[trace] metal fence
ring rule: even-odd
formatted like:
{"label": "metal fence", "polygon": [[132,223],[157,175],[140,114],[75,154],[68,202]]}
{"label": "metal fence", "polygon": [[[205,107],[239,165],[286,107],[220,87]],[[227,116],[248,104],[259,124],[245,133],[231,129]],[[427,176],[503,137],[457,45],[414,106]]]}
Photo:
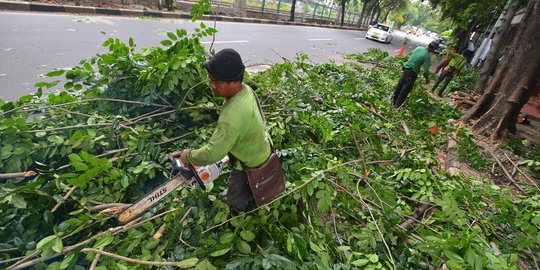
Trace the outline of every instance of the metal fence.
{"label": "metal fence", "polygon": [[[295,18],[302,19],[307,19],[339,23],[342,21],[337,21],[338,11],[337,7],[333,6],[328,6],[324,4],[310,1],[296,1]],[[286,16],[290,15],[292,4],[292,0],[247,0],[247,10],[257,11],[263,14],[270,14]],[[346,12],[344,22],[347,24],[357,24],[360,18],[359,13]],[[212,0],[213,4],[232,6],[234,0]]]}

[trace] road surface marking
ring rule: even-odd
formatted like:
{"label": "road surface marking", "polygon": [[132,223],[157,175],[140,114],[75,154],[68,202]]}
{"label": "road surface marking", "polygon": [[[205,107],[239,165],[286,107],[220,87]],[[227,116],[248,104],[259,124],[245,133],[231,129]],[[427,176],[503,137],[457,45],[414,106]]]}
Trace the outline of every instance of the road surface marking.
{"label": "road surface marking", "polygon": [[333,39],[308,39],[308,41],[330,41]]}
{"label": "road surface marking", "polygon": [[365,38],[353,38],[356,40],[363,40],[367,38]]}
{"label": "road surface marking", "polygon": [[213,41],[215,42],[209,41],[201,42],[201,44],[212,44],[212,43],[216,44],[220,44],[235,43],[247,43],[250,41],[246,40],[235,40],[231,41]]}

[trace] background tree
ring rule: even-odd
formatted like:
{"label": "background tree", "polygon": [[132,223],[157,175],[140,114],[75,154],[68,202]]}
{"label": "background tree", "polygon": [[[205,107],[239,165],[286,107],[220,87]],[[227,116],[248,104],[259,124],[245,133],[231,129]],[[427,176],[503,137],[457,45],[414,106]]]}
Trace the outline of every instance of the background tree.
{"label": "background tree", "polygon": [[344,20],[346,12],[346,6],[349,1],[350,0],[338,0],[337,2],[340,6],[340,8],[338,10],[338,17],[341,26],[344,26]]}
{"label": "background tree", "polygon": [[[293,22],[294,22],[295,12],[296,0],[292,0],[290,15],[290,21]],[[307,4],[306,7],[304,8],[307,8]]]}
{"label": "background tree", "polygon": [[370,8],[372,4],[375,0],[363,0],[362,2],[360,14],[359,23],[359,27],[366,27],[366,18],[368,18],[370,13]]}
{"label": "background tree", "polygon": [[165,8],[166,6],[167,10],[172,11],[174,8],[174,1],[172,0],[165,0]]}
{"label": "background tree", "polygon": [[381,21],[385,22],[388,18],[389,14],[394,10],[406,7],[408,2],[410,1],[404,0],[385,0],[381,6]]}
{"label": "background tree", "polygon": [[472,127],[475,131],[484,131],[490,134],[492,139],[498,139],[505,138],[509,132],[514,132],[516,129],[516,119],[522,107],[529,99],[535,86],[538,82],[540,77],[540,30],[540,0],[530,0],[525,13],[519,26],[518,31],[501,63],[497,69],[494,77],[487,90],[480,99],[462,118],[462,122],[467,122],[472,119],[479,117]]}
{"label": "background tree", "polygon": [[400,27],[403,25],[420,26],[432,31],[440,33],[452,27],[452,22],[448,19],[444,19],[441,12],[437,9],[432,9],[429,5],[418,2],[411,2],[407,0],[402,1],[393,1],[397,4],[392,10],[392,14],[390,19]]}
{"label": "background tree", "polygon": [[403,16],[399,13],[397,12],[393,12],[390,16],[390,20],[395,23],[395,26],[393,27],[399,28],[403,25],[404,21],[404,20]]}
{"label": "background tree", "polygon": [[457,41],[456,47],[460,50],[467,47],[470,36],[476,30],[489,27],[490,23],[498,16],[506,4],[507,0],[428,0],[432,5],[432,7],[440,9],[444,18],[450,19],[455,27],[454,32],[455,37]]}
{"label": "background tree", "polygon": [[498,55],[501,48],[503,44],[503,39],[508,37],[507,33],[510,28],[511,22],[516,12],[520,5],[524,1],[520,0],[511,0],[508,8],[505,15],[502,20],[501,24],[497,30],[493,39],[488,56],[482,68],[475,86],[475,93],[482,94],[490,76],[495,70],[499,59]]}

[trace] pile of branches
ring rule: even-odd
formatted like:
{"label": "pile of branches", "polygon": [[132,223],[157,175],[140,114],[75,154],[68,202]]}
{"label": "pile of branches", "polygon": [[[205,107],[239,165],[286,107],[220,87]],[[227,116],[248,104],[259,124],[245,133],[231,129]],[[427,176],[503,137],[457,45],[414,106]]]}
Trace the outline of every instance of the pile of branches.
{"label": "pile of branches", "polygon": [[[221,199],[227,190],[226,173],[205,191],[184,186],[132,223],[120,225],[103,210],[131,203],[158,183],[167,180],[171,168],[166,154],[179,149],[200,146],[210,137],[222,99],[211,97],[201,65],[206,53],[198,38],[216,31],[202,25],[193,39],[183,30],[169,33],[162,45],[136,54],[131,38],[127,44],[115,39],[105,41],[110,52],[95,57],[68,71],[53,71],[50,76],[65,75],[64,91],[43,97],[38,93],[15,102],[0,102],[1,174],[13,174],[0,182],[0,264],[14,270],[26,267],[70,269],[146,269],[154,266],[205,269],[353,269],[427,269],[446,266],[451,269],[478,268],[513,269],[520,257],[534,262],[540,249],[538,242],[539,194],[533,187],[526,187],[519,195],[483,179],[470,179],[441,171],[435,156],[437,150],[446,148],[446,133],[466,133],[465,129],[446,124],[448,119],[459,119],[459,111],[434,100],[417,86],[402,109],[396,111],[387,98],[400,74],[401,58],[390,58],[379,51],[372,51],[365,57],[385,64],[383,68],[366,69],[356,64],[313,64],[302,54],[294,61],[277,65],[260,74],[246,76],[246,82],[254,88],[261,100],[270,134],[281,158],[288,182],[285,193],[269,205],[235,216]],[[428,129],[435,124],[441,128],[435,135]],[[54,87],[55,83],[41,83],[37,87]]]}

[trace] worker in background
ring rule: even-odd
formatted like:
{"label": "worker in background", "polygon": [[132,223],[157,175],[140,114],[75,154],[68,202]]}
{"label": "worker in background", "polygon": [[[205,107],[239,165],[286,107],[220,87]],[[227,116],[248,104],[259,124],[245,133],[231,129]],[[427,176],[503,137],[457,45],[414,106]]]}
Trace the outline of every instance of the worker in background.
{"label": "worker in background", "polygon": [[462,72],[470,57],[473,53],[467,49],[463,49],[461,54],[455,54],[452,58],[447,67],[443,69],[442,73],[439,76],[436,82],[432,87],[431,91],[433,94],[438,87],[440,83],[444,80],[444,82],[441,88],[438,93],[438,97],[442,97],[443,94],[450,81],[461,72]]}
{"label": "worker in background", "polygon": [[423,74],[427,83],[429,83],[429,68],[431,61],[429,53],[431,53],[439,47],[439,43],[436,41],[432,41],[427,47],[419,46],[413,51],[407,62],[403,66],[403,72],[399,80],[395,90],[392,96],[393,105],[397,108],[401,107],[404,102],[412,89],[417,78],[421,68],[423,67]]}

